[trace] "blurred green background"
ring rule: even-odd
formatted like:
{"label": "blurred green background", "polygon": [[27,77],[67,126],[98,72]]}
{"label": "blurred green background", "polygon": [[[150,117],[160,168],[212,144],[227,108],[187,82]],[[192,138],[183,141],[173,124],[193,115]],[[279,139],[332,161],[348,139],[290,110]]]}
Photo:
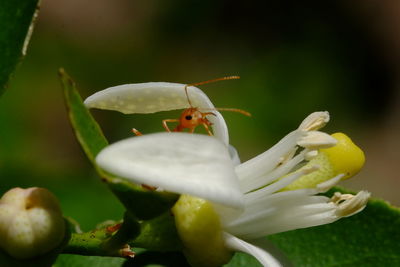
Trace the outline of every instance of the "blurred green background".
{"label": "blurred green background", "polygon": [[[124,0],[44,0],[27,56],[14,74],[7,91],[0,99],[0,194],[12,187],[42,186],[50,189],[59,197],[65,214],[78,220],[86,231],[102,220],[122,218],[122,207],[100,182],[76,141],[67,118],[57,72],[58,67],[64,67],[75,80],[84,98],[97,91],[111,86],[129,83],[156,81],[191,83],[229,75],[239,75],[242,79],[201,86],[217,107],[231,107],[245,109],[253,114],[252,118],[229,112],[224,112],[230,131],[231,143],[237,148],[243,161],[264,151],[291,130],[295,129],[305,116],[314,111],[329,110],[332,120],[325,130],[330,133],[341,131],[349,134],[365,151],[368,160],[364,170],[350,181],[344,183],[347,188],[355,190],[369,189],[375,197],[384,198],[399,206],[400,200],[398,193],[400,113],[399,76],[400,38],[400,4],[383,1],[264,1],[206,0],[198,1],[176,0],[167,1],[151,0],[142,1]],[[146,133],[162,131],[161,119],[178,117],[180,111],[146,115],[124,115],[114,112],[97,110],[93,113],[111,142],[130,136],[132,126]]]}

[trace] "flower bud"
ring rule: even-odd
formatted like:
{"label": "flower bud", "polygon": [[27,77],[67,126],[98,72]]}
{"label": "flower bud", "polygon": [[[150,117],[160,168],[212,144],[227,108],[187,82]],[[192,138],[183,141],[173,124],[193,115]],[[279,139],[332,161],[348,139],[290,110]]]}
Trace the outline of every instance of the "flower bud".
{"label": "flower bud", "polygon": [[233,254],[226,246],[223,237],[219,216],[214,209],[212,203],[203,199],[186,195],[181,195],[181,196],[173,208],[172,211],[175,217],[175,221],[177,230],[185,248],[184,253],[191,266],[220,266],[228,262],[231,258]]}
{"label": "flower bud", "polygon": [[26,189],[18,188],[14,188],[5,193],[0,200],[0,247],[16,259],[25,259],[30,258],[44,254],[48,252],[59,245],[63,239],[65,234],[65,224],[58,201],[54,195],[46,189],[35,187]]}

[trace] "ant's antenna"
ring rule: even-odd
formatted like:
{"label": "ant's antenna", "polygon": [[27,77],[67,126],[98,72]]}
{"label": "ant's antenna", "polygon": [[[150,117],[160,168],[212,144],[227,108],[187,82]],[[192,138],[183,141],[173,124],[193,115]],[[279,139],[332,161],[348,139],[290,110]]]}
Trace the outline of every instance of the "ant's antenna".
{"label": "ant's antenna", "polygon": [[[193,107],[189,98],[187,88],[190,86],[197,86],[205,84],[212,83],[220,81],[227,80],[240,79],[240,76],[226,76],[228,77],[223,77],[209,80],[201,82],[196,83],[186,84],[184,90],[185,88],[185,93],[190,107]],[[246,115],[247,114],[241,112],[237,111],[238,112]],[[248,114],[250,114],[249,112]]]}
{"label": "ant's antenna", "polygon": [[251,113],[247,112],[247,111],[235,108],[214,108],[217,110],[224,111],[228,111],[240,113],[246,116],[250,117],[252,116]]}
{"label": "ant's antenna", "polygon": [[221,111],[229,111],[239,113],[249,117],[253,116],[248,112],[244,110],[235,108],[211,108],[209,109],[203,109],[201,110],[210,111],[216,110]]}

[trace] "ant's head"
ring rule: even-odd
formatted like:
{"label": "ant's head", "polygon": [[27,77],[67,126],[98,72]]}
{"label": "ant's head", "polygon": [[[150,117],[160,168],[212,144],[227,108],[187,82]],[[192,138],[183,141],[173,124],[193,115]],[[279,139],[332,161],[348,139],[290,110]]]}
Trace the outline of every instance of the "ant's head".
{"label": "ant's head", "polygon": [[215,117],[215,114],[208,112],[204,113],[200,111],[196,108],[191,107],[186,109],[182,112],[182,113],[179,120],[180,124],[181,127],[186,128],[192,128],[204,123],[208,125],[212,125],[211,124],[206,117],[208,115],[214,115]]}
{"label": "ant's head", "polygon": [[[188,94],[188,86],[196,86],[200,85],[219,81],[224,80],[239,79],[239,76],[230,76],[228,77],[224,77],[193,84],[188,84],[184,87],[189,107],[183,111],[179,119],[179,123],[175,131],[181,131],[186,128],[193,132],[196,127],[200,125],[204,126],[210,135],[212,135],[211,131],[207,127],[213,124],[208,120],[206,116],[211,115],[216,116],[216,114],[209,112],[203,112],[199,110],[199,107],[193,107]],[[237,112],[245,115],[250,116],[250,113],[239,109],[229,108],[210,108],[209,111],[214,111],[221,110]],[[201,109],[204,110],[204,108]]]}

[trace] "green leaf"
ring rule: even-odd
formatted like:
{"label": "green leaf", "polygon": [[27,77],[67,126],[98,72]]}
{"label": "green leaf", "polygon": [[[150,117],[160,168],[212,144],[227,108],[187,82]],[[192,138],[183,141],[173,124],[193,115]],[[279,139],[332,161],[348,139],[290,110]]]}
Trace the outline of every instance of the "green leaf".
{"label": "green leaf", "polygon": [[95,156],[104,148],[108,145],[108,143],[99,125],[93,118],[86,107],[84,105],[82,99],[77,90],[74,82],[63,69],[59,69],[59,74],[64,91],[64,95],[68,112],[69,119],[78,140],[86,155],[95,167]]}
{"label": "green leaf", "polygon": [[258,261],[257,259],[256,259],[252,256],[248,254],[237,252],[228,264],[224,265],[224,267],[244,267],[248,266],[255,267],[262,267],[262,266]]}
{"label": "green leaf", "polygon": [[289,259],[296,266],[330,267],[337,266],[400,266],[400,210],[391,206],[387,203],[381,200],[371,200],[363,211],[356,215],[351,217],[342,219],[332,224],[287,232],[273,235],[268,237]]}
{"label": "green leaf", "polygon": [[164,192],[149,191],[128,181],[122,179],[116,178],[111,178],[111,176],[107,176],[108,178],[108,186],[118,198],[125,207],[130,211],[138,218],[143,220],[147,220],[156,217],[171,208],[179,197],[175,194]]}
{"label": "green leaf", "polygon": [[82,99],[77,90],[74,82],[66,73],[63,69],[59,69],[59,73],[64,93],[69,118],[78,140],[85,153],[99,174],[107,184],[111,190],[118,198],[125,207],[139,219],[151,219],[161,214],[170,208],[174,204],[177,199],[177,195],[173,194],[153,191],[143,188],[119,177],[116,177],[105,172],[98,167],[95,162],[95,157],[102,149],[108,145],[108,142],[104,136],[101,129],[88,110],[83,103]]}
{"label": "green leaf", "polygon": [[55,264],[53,264],[53,267],[88,267],[86,266],[95,267],[113,267],[122,266],[126,259],[120,258],[109,257],[91,256],[70,255],[64,254],[66,255],[60,255],[57,260]]}
{"label": "green leaf", "polygon": [[56,256],[48,257],[40,257],[33,259],[19,260],[15,259],[10,256],[5,252],[2,250],[0,250],[0,266],[4,266],[23,267],[27,266],[34,267],[48,267],[52,265],[56,258]]}
{"label": "green leaf", "polygon": [[130,242],[131,247],[142,247],[150,250],[161,251],[177,251],[181,250],[183,246],[177,232],[175,225],[175,221],[173,215],[168,211],[160,216],[151,220],[140,222],[141,230],[140,235]]}
{"label": "green leaf", "polygon": [[95,267],[158,267],[162,266],[171,267],[190,267],[187,263],[182,253],[176,252],[163,253],[161,252],[149,252],[141,252],[132,259],[127,260],[122,258],[91,256],[69,255],[60,255],[53,267],[88,267],[86,266]]}
{"label": "green leaf", "polygon": [[26,0],[22,1],[8,0],[2,0],[0,4],[0,26],[1,24],[0,36],[0,95],[2,95],[6,87],[6,85],[19,60],[25,55],[25,51],[28,44],[31,32],[33,28],[34,21],[37,14],[38,6],[38,0]]}
{"label": "green leaf", "polygon": [[132,259],[127,260],[122,267],[180,267],[191,267],[186,260],[185,256],[180,252],[156,252],[146,251],[137,255]]}

